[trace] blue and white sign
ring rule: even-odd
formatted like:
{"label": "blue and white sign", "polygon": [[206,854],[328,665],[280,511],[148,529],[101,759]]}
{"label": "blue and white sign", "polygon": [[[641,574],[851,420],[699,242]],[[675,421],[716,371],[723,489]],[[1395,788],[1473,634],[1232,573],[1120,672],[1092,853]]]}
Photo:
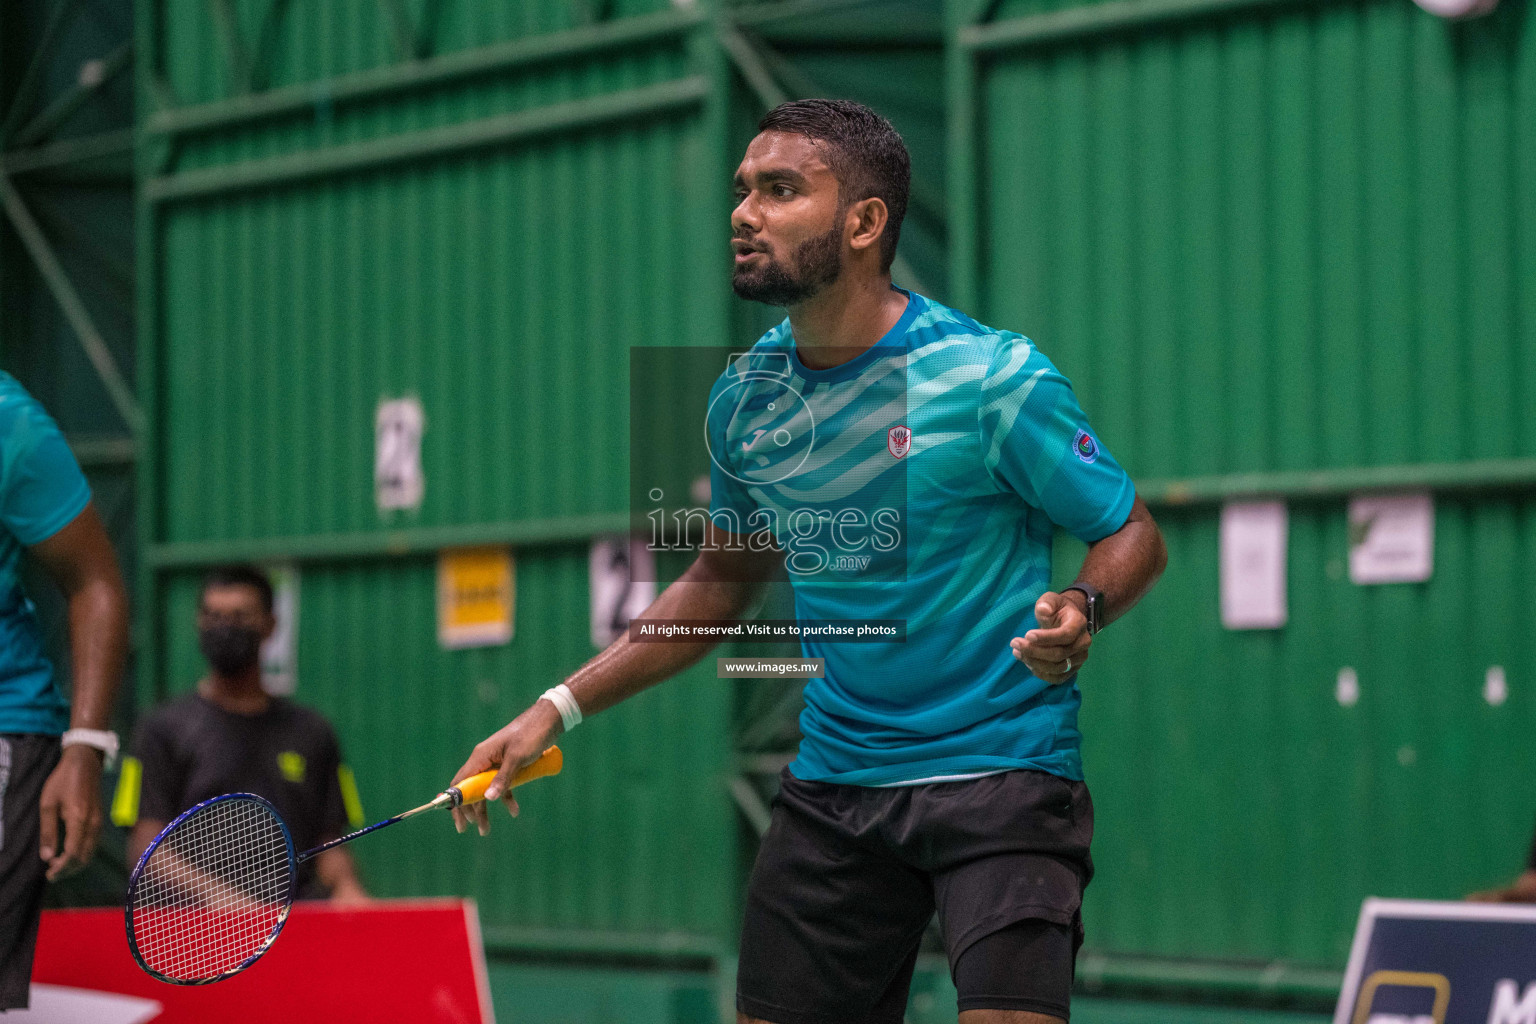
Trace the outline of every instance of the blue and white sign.
{"label": "blue and white sign", "polygon": [[1333,1024],[1536,1024],[1536,906],[1367,899],[1362,908]]}

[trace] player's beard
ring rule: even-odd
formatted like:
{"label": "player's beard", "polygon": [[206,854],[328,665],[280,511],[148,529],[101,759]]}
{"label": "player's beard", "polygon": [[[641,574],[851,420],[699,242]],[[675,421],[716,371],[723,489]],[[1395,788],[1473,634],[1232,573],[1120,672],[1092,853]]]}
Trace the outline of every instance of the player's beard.
{"label": "player's beard", "polygon": [[753,268],[736,267],[733,274],[733,290],[739,298],[777,306],[790,306],[809,299],[837,280],[842,271],[842,221],[839,217],[827,232],[801,242],[792,253],[793,269],[764,251],[761,266]]}

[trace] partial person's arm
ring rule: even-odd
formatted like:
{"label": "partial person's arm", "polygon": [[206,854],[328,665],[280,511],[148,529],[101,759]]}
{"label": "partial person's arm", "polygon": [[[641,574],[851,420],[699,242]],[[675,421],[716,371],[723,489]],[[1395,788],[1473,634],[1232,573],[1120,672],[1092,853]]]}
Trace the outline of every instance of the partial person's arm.
{"label": "partial person's arm", "polygon": [[1468,895],[1467,900],[1477,902],[1508,902],[1529,903],[1536,902],[1536,838],[1533,839],[1525,870],[1510,885],[1500,888],[1475,892]]}
{"label": "partial person's arm", "polygon": [[[128,614],[126,593],[112,546],[92,503],[62,530],[29,548],[67,599],[72,672],[71,728],[103,730],[109,727],[112,706],[126,654]],[[40,855],[48,864],[47,877],[52,881],[84,866],[94,852],[102,821],[100,790],[103,754],[90,746],[73,745],[65,749],[58,766],[45,782],[40,803],[41,822]]]}
{"label": "partial person's arm", "polygon": [[1499,903],[1503,902],[1526,903],[1536,902],[1536,869],[1527,869],[1508,886],[1496,889],[1479,891],[1470,894],[1465,898],[1469,901]]}
{"label": "partial person's arm", "polygon": [[[738,621],[750,616],[760,602],[767,581],[784,556],[780,550],[750,551],[747,537],[727,533],[711,526],[703,549],[693,564],[636,619],[684,619]],[[719,641],[631,643],[626,633],[565,680],[585,717],[608,708],[688,668],[717,646]],[[485,806],[499,795],[514,816],[519,812],[513,790],[505,786],[509,776],[520,766],[534,761],[562,730],[561,715],[551,702],[539,700],[506,726],[477,745],[452,782],[494,768],[499,770],[485,801],[453,812],[460,832],[472,817],[483,835],[490,825]]]}
{"label": "partial person's arm", "polygon": [[140,819],[133,826],[126,841],[125,856],[127,869],[131,872],[153,839],[170,823],[166,820]]}
{"label": "partial person's arm", "polygon": [[316,875],[329,892],[330,901],[337,904],[355,904],[369,902],[369,897],[358,876],[353,855],[344,847],[335,847],[316,856],[314,860]]}
{"label": "partial person's arm", "polygon": [[[1126,522],[1115,532],[1091,545],[1075,581],[1086,582],[1104,594],[1104,623],[1111,622],[1132,608],[1151,588],[1167,566],[1167,552],[1161,533],[1142,499],[1136,498]],[[1038,677],[1050,684],[1063,683],[1086,662],[1093,639],[1087,632],[1087,600],[1082,591],[1069,590],[1064,593],[1045,592],[1035,604],[1038,627],[1011,642],[1015,654]]]}

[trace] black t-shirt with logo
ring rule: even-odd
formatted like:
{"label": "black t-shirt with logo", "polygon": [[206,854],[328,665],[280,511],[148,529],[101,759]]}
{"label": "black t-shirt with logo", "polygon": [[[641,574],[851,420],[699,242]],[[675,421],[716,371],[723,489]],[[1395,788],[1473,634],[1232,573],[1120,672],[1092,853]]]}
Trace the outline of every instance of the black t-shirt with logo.
{"label": "black t-shirt with logo", "polygon": [[[153,710],[136,731],[133,753],[140,763],[141,781],[137,819],[167,822],[199,802],[225,793],[250,792],[270,800],[290,830],[296,854],[346,833],[349,819],[341,788],[339,747],[330,724],[319,714],[284,698],[273,698],[265,712],[241,715],[221,708],[194,692]],[[317,895],[311,863],[301,866],[298,888],[302,895]]]}

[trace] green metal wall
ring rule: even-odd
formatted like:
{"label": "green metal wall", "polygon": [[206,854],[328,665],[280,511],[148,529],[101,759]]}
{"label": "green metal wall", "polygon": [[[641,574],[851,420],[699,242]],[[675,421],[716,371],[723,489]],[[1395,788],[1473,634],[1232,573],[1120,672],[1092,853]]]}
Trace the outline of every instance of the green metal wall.
{"label": "green metal wall", "polygon": [[[201,673],[191,626],[198,572],[211,561],[252,556],[301,566],[297,697],[334,721],[370,815],[390,813],[441,787],[475,743],[594,653],[588,638],[587,542],[625,524],[628,349],[641,344],[720,344],[727,328],[723,67],[702,13],[661,2],[596,5],[589,25],[574,4],[376,4],[140,4],[139,355],[149,420],[139,506],[147,568],[140,584],[143,639],[156,694],[185,691]],[[707,671],[669,685],[589,723],[566,740],[567,772],[529,792],[520,822],[499,821],[489,842],[454,834],[442,820],[356,848],[368,884],[381,894],[459,893],[477,898],[491,948],[710,955],[734,942],[736,814],[728,799],[732,697]],[[516,546],[516,637],[505,647],[445,652],[436,641],[434,553],[473,542]],[[374,411],[380,399],[415,395],[426,412],[421,509],[382,514],[373,506]]]}
{"label": "green metal wall", "polygon": [[[1103,635],[1084,681],[1085,760],[1098,805],[1097,876],[1086,908],[1090,947],[1107,952],[1342,963],[1360,900],[1367,895],[1452,898],[1512,875],[1522,866],[1536,802],[1525,739],[1536,716],[1536,660],[1523,593],[1536,563],[1536,336],[1536,23],[1519,0],[1476,22],[1448,24],[1401,0],[1310,3],[1031,4],[994,23],[970,24],[992,4],[951,3],[952,291],[984,320],[1028,333],[1065,370],[1105,439],[1155,504],[1170,546],[1170,571],[1141,609]],[[1263,494],[1290,498],[1290,623],[1278,632],[1226,632],[1218,622],[1218,501]],[[1428,486],[1438,491],[1434,579],[1425,584],[1361,587],[1348,582],[1344,497],[1370,486]],[[1481,695],[1489,665],[1505,666],[1511,698],[1494,708]],[[1362,696],[1352,708],[1333,699],[1337,671],[1356,668]],[[1081,548],[1062,553],[1057,572],[1070,575]]]}

